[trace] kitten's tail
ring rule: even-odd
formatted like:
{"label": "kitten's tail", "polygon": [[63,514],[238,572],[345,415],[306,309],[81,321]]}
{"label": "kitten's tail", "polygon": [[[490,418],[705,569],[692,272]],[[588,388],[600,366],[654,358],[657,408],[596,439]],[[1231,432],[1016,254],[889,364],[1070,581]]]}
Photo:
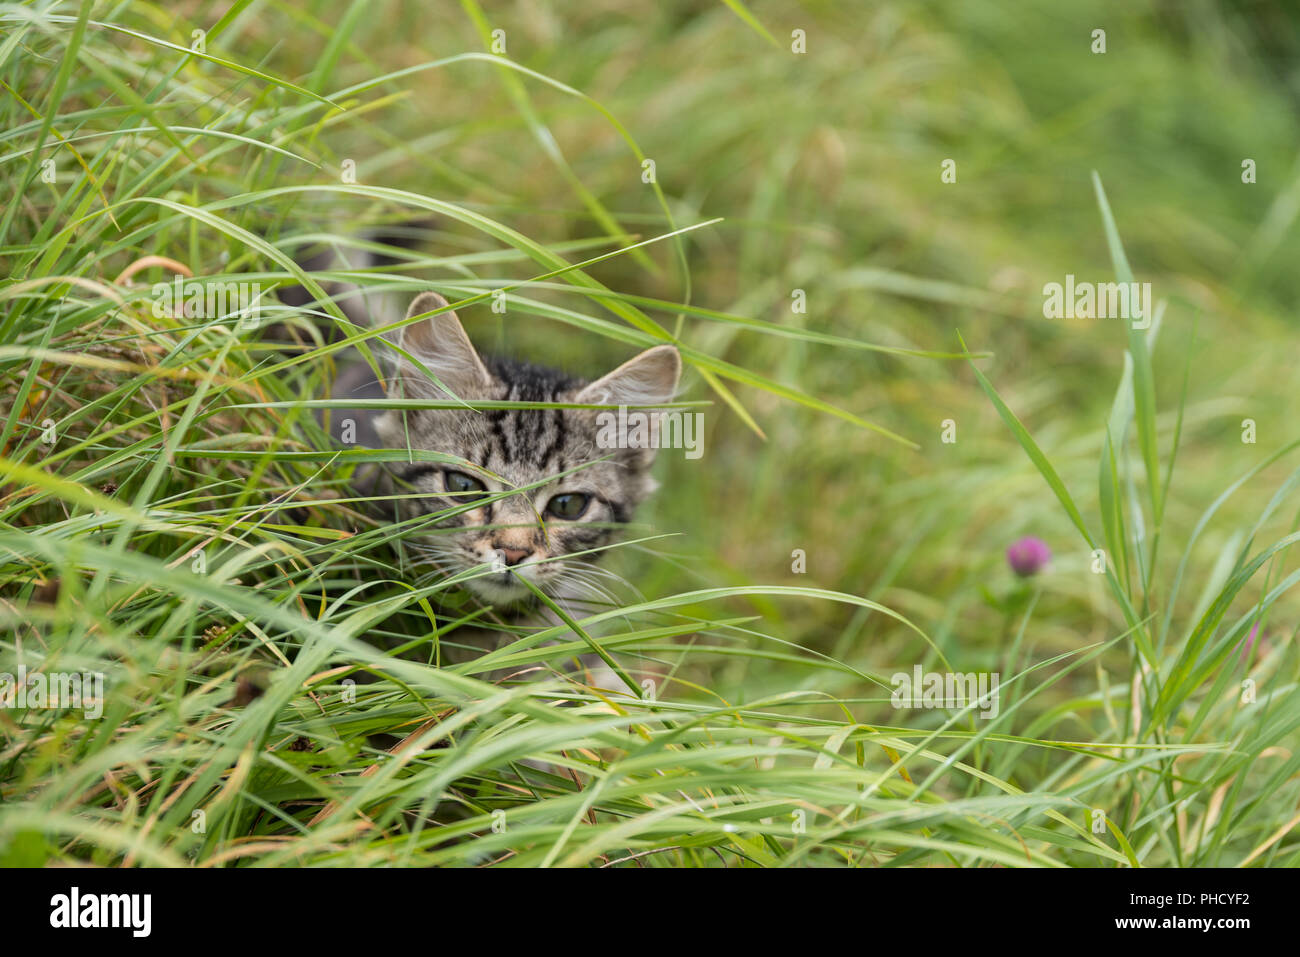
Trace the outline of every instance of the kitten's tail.
{"label": "kitten's tail", "polygon": [[[386,324],[400,318],[405,311],[396,294],[389,291],[385,282],[367,283],[363,274],[397,265],[408,258],[406,254],[426,244],[437,222],[431,218],[386,226],[366,231],[349,243],[318,244],[304,248],[301,255],[295,255],[295,260],[304,271],[310,273],[330,272],[359,274],[355,280],[318,280],[326,295],[351,322],[363,328]],[[319,314],[322,320],[319,325],[327,342],[339,341],[344,335],[338,323],[328,320],[321,301],[300,284],[278,289],[279,300],[286,306]]]}
{"label": "kitten's tail", "polygon": [[[345,243],[320,243],[303,249],[302,255],[294,259],[307,274],[343,273],[348,279],[317,279],[325,294],[352,323],[361,328],[372,328],[398,320],[406,312],[397,294],[388,290],[385,281],[370,281],[366,276],[410,259],[405,254],[427,244],[436,223],[431,218],[387,226],[360,234],[355,240]],[[385,399],[386,390],[370,365],[351,349],[336,358],[338,372],[330,390],[330,399]],[[383,445],[374,427],[375,411],[368,409],[332,409],[320,417],[338,446],[379,448]],[[295,285],[278,289],[280,303],[313,316],[320,338],[328,344],[345,338],[345,329],[326,313],[323,302],[303,286]],[[303,342],[297,331],[283,323],[268,330],[267,336],[289,351],[310,349],[316,344]]]}

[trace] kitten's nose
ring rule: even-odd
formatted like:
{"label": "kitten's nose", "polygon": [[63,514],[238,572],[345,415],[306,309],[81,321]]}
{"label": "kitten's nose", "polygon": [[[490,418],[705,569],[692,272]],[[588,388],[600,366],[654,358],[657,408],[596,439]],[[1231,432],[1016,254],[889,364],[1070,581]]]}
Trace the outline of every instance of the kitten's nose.
{"label": "kitten's nose", "polygon": [[505,547],[498,547],[498,550],[502,556],[506,564],[512,566],[516,565],[531,554],[530,550]]}

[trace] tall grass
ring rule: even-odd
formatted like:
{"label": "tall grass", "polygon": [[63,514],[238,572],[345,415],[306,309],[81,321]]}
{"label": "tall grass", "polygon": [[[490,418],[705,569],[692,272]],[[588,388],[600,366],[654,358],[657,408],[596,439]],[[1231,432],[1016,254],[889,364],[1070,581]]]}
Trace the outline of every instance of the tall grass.
{"label": "tall grass", "polygon": [[[1189,301],[1170,302],[1149,334],[1098,335],[1099,352],[1125,368],[1110,406],[1072,409],[1077,434],[1039,444],[988,365],[989,316],[1026,316],[1024,294],[840,257],[804,214],[834,204],[810,185],[844,178],[840,118],[792,113],[791,123],[742,201],[702,202],[702,189],[728,196],[728,158],[747,155],[773,101],[758,95],[719,117],[723,77],[753,77],[796,101],[819,81],[768,41],[787,29],[777,12],[730,2],[682,27],[679,43],[738,51],[671,88],[696,123],[649,147],[627,111],[654,129],[657,62],[643,103],[582,92],[625,29],[617,19],[566,40],[570,62],[513,56],[532,28],[511,26],[506,56],[489,54],[494,20],[474,2],[420,19],[419,5],[394,5],[385,35],[446,24],[436,48],[378,45],[363,2],[329,25],[293,4],[198,5],[185,21],[152,6],[86,3],[13,6],[0,15],[0,172],[10,201],[0,222],[3,432],[0,436],[0,671],[103,672],[103,718],[68,709],[0,710],[0,862],[124,865],[893,866],[1293,865],[1300,690],[1284,626],[1295,520],[1284,507],[1297,479],[1285,440],[1233,475],[1198,464],[1194,487],[1219,482],[1194,524],[1182,515],[1183,438],[1207,420],[1190,400],[1192,335],[1168,383],[1154,345],[1194,321]],[[256,328],[234,316],[158,315],[153,285],[179,275],[281,288],[349,280],[402,297],[435,287],[489,340],[590,374],[638,347],[674,341],[688,365],[688,401],[710,403],[706,469],[666,461],[662,504],[604,559],[621,574],[607,600],[550,629],[521,629],[420,565],[408,542],[421,524],[378,522],[351,489],[356,468],[413,453],[333,449],[317,418],[344,349],[369,355],[397,318],[358,328],[333,301],[311,314],[266,299]],[[935,462],[935,405],[888,401],[963,375],[963,362],[1047,486],[1008,453],[877,483],[901,462]],[[1052,573],[1017,591],[949,529],[994,515],[1008,493],[1032,501],[1035,529],[1079,536]],[[891,708],[891,674],[913,666],[1002,673],[999,714]],[[368,227],[427,219],[419,252],[389,248],[396,266],[303,272],[304,249],[362,244]],[[1132,274],[1099,179],[1093,228],[1121,281]],[[595,648],[628,677],[626,689],[593,688],[566,665]],[[502,646],[467,663],[450,664],[468,625],[500,631]],[[847,496],[871,503],[848,548],[828,530]],[[951,57],[927,13],[906,31],[937,64]],[[802,286],[846,309],[790,314],[790,290]],[[907,87],[908,55],[875,67],[869,82]],[[907,325],[916,316],[959,318],[974,352],[945,330]],[[1268,480],[1270,500],[1246,519],[1229,501]],[[846,50],[809,69],[842,83]],[[995,441],[967,403],[961,433]],[[1087,458],[1097,496],[1078,497],[1078,464]],[[887,222],[907,223],[909,199],[886,199]],[[889,306],[868,318],[851,310],[864,295]],[[808,577],[789,573],[794,548],[809,552]],[[1086,567],[1095,548],[1108,556],[1102,576]],[[648,157],[664,182],[641,182]]]}

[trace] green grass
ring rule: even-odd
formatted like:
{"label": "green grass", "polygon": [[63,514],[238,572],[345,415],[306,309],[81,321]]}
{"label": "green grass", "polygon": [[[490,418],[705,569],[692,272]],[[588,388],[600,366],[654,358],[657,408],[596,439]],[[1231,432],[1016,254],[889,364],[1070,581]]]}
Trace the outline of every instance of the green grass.
{"label": "green grass", "polygon": [[[1295,640],[1300,432],[1293,419],[1296,172],[1291,122],[1300,86],[1279,74],[1300,23],[1282,4],[1187,9],[1083,3],[1012,12],[997,4],[882,3],[862,12],[735,3],[518,8],[361,2],[329,8],[270,0],[252,4],[28,3],[0,12],[0,264],[0,668],[105,674],[103,718],[68,709],[0,710],[0,863],[237,866],[1294,866],[1300,862],[1300,697]],[[408,452],[333,452],[315,417],[345,347],[374,344],[334,306],[308,316],[268,300],[260,327],[155,314],[151,285],[187,274],[280,287],[346,277],[304,273],[294,257],[307,245],[355,243],[362,228],[433,216],[420,249],[358,279],[407,299],[431,286],[449,297],[477,342],[592,376],[655,342],[677,342],[687,366],[683,400],[705,404],[705,457],[660,456],[661,489],[603,563],[617,575],[609,601],[546,631],[515,628],[418,564],[408,542],[419,526],[377,523],[348,488],[356,467]],[[1064,277],[1152,281],[1163,311],[1146,333],[1112,320],[1044,320],[1040,287]],[[999,714],[891,707],[891,675],[913,669],[1001,674]],[[565,674],[566,662],[595,648],[628,678],[627,694],[596,690]],[[1055,551],[1049,570],[1022,583],[1004,565],[1005,546],[1032,533]],[[470,663],[450,664],[468,623],[501,631],[502,647]],[[288,351],[267,340],[271,324],[302,342]],[[1087,52],[1094,27],[1108,29],[1108,54]],[[808,54],[789,53],[790,30],[806,30]],[[1240,183],[1245,156],[1258,161],[1259,183]],[[957,159],[957,184],[939,181],[944,158]],[[506,56],[489,53],[496,28],[506,30]]]}

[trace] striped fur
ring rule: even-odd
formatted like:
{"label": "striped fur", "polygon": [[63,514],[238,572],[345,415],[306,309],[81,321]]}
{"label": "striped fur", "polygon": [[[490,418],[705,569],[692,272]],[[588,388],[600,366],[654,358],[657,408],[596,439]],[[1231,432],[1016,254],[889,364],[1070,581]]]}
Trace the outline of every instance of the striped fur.
{"label": "striped fur", "polygon": [[[522,576],[549,593],[562,594],[567,579],[566,557],[608,545],[655,485],[649,473],[654,449],[598,449],[595,409],[388,410],[373,423],[382,447],[410,447],[453,455],[469,463],[459,470],[428,463],[402,464],[389,470],[393,491],[417,494],[400,502],[401,515],[410,518],[465,506],[471,498],[451,487],[455,471],[482,482],[487,495],[506,495],[437,520],[421,538],[428,558],[451,573],[478,567],[483,573],[467,581],[468,588],[489,601],[508,605],[532,595],[517,579]],[[405,328],[399,344],[447,387],[444,391],[410,360],[396,359],[388,394],[408,398],[482,400],[559,403],[645,404],[672,400],[681,361],[671,345],[651,348],[595,382],[588,383],[537,365],[478,355],[453,312],[444,311]],[[587,496],[583,514],[568,520],[547,511],[557,495]],[[412,305],[407,318],[447,307],[441,296],[425,292]],[[598,552],[579,556],[585,563],[597,560]]]}

